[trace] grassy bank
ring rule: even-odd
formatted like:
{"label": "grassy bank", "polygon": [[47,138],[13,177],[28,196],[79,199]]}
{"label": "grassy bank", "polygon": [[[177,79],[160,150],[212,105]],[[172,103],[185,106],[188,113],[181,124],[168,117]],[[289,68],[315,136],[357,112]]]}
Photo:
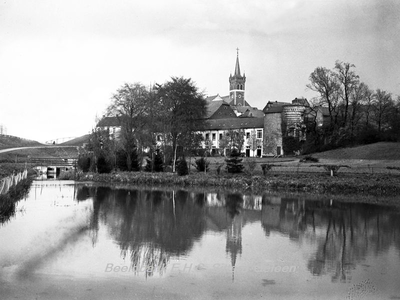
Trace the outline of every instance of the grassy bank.
{"label": "grassy bank", "polygon": [[[116,184],[120,183],[140,185],[151,185],[183,186],[227,188],[246,190],[250,189],[254,192],[261,193],[264,191],[275,191],[298,192],[339,194],[360,194],[382,196],[394,196],[400,194],[400,175],[366,174],[339,174],[339,176],[331,177],[325,174],[318,174],[314,173],[306,174],[272,174],[265,176],[235,175],[222,175],[222,176],[199,173],[181,177],[171,173],[120,172],[109,174],[83,173],[78,173],[76,180],[81,181],[89,181]],[[69,177],[64,179],[74,179]]]}
{"label": "grassy bank", "polygon": [[0,179],[1,179],[10,175],[14,173],[18,173],[24,171],[25,169],[25,163],[1,163],[0,166]]}

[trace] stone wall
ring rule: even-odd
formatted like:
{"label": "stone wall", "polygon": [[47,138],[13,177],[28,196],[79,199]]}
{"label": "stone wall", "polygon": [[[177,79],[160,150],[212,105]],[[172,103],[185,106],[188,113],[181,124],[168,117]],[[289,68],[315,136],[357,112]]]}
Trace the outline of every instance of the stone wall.
{"label": "stone wall", "polygon": [[266,113],[264,119],[264,140],[263,155],[270,156],[281,155],[283,154],[282,141],[282,112],[277,112],[275,113]]}

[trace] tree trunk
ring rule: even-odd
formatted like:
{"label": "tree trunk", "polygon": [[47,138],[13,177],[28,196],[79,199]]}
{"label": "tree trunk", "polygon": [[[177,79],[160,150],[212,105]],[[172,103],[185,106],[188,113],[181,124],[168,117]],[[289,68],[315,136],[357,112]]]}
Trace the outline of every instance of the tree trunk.
{"label": "tree trunk", "polygon": [[173,144],[173,152],[174,150],[173,159],[172,172],[175,173],[176,165],[176,160],[177,148],[177,144],[176,139],[174,139]]}

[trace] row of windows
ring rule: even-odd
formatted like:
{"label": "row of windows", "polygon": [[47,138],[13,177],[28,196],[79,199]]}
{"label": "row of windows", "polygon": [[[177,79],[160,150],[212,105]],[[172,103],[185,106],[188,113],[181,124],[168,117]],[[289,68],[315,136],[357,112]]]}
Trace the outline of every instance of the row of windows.
{"label": "row of windows", "polygon": [[[262,130],[257,130],[256,133],[256,138],[258,139],[262,139]],[[214,142],[216,139],[216,133],[212,133],[211,137]],[[207,133],[205,135],[205,140],[209,140],[210,139],[210,135],[211,134]],[[251,133],[249,132],[247,132],[246,135],[246,139],[249,139],[251,137]],[[221,132],[219,135],[219,139],[220,141],[223,137],[223,135]]]}

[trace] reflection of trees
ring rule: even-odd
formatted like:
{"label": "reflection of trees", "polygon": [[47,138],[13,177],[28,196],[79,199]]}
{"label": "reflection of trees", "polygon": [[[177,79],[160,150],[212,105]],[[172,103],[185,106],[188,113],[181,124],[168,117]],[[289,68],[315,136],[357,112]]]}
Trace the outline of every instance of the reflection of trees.
{"label": "reflection of trees", "polygon": [[15,215],[17,202],[26,197],[29,193],[32,182],[33,181],[29,179],[25,179],[19,183],[16,187],[10,189],[9,193],[5,195],[0,195],[0,225],[6,223]]}
{"label": "reflection of trees", "polygon": [[333,281],[345,281],[349,279],[350,273],[356,266],[364,261],[368,255],[377,255],[381,252],[388,251],[392,245],[400,249],[400,220],[397,213],[392,208],[365,204],[323,201],[307,201],[294,198],[284,198],[268,196],[263,196],[262,225],[267,236],[272,231],[278,231],[288,235],[291,239],[299,241],[306,240],[313,244],[317,244],[317,249],[308,262],[307,266],[311,273],[315,275],[330,274]]}
{"label": "reflection of trees", "polygon": [[108,230],[120,248],[122,257],[130,257],[132,269],[138,272],[145,270],[148,276],[153,275],[154,271],[163,272],[171,255],[182,255],[191,249],[195,240],[200,238],[204,230],[204,213],[202,207],[192,200],[189,193],[185,191],[170,192],[162,191],[130,190],[114,190],[98,187],[96,191],[93,202],[92,229],[97,232],[99,228],[99,221],[102,220],[107,226]]}
{"label": "reflection of trees", "polygon": [[400,221],[399,214],[393,208],[356,203],[347,203],[336,201],[306,201],[293,197],[263,196],[262,210],[251,209],[257,206],[258,201],[238,193],[190,193],[186,191],[144,190],[127,190],[99,187],[90,189],[84,193],[93,197],[93,211],[91,225],[95,244],[100,223],[106,225],[109,232],[120,248],[122,257],[129,259],[133,268],[139,272],[146,270],[146,274],[150,276],[156,271],[162,273],[165,269],[171,256],[186,254],[191,249],[195,240],[199,239],[206,229],[226,233],[226,252],[230,257],[233,268],[242,252],[242,229],[247,223],[260,221],[267,237],[272,232],[279,232],[287,236],[294,242],[316,245],[316,249],[306,265],[311,273],[317,275],[330,275],[333,281],[346,281],[355,267],[364,262],[368,255],[378,255],[393,246],[400,250]]}
{"label": "reflection of trees", "polygon": [[350,272],[358,264],[365,260],[367,255],[373,255],[377,256],[381,252],[387,252],[392,245],[400,249],[400,221],[397,214],[392,214],[390,208],[364,204],[354,204],[334,203],[332,207],[323,209],[319,212],[320,218],[317,222],[317,226],[324,230],[324,236],[318,236],[318,247],[314,256],[308,263],[308,268],[313,274],[318,275],[327,273],[331,274],[333,281],[345,281],[349,278]]}

